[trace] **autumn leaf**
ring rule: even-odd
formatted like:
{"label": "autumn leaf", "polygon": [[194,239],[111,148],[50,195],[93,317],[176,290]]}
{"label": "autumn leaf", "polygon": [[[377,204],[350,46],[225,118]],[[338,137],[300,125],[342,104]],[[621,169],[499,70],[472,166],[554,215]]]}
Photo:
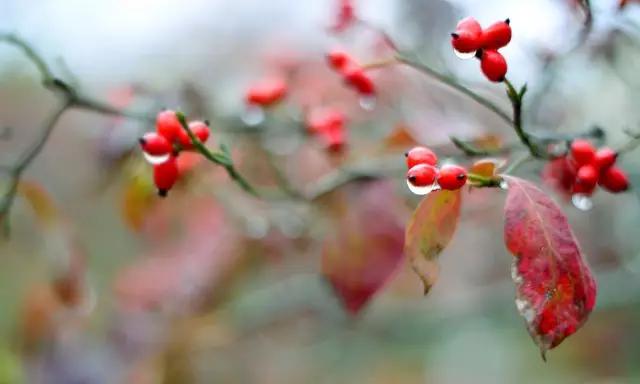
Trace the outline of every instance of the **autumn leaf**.
{"label": "autumn leaf", "polygon": [[429,194],[419,205],[416,209],[406,229],[405,236],[405,253],[410,260],[412,267],[424,284],[424,293],[427,294],[439,276],[438,256],[450,241],[454,233],[460,216],[461,198],[461,190],[449,191],[441,190]]}
{"label": "autumn leaf", "polygon": [[509,188],[505,208],[504,236],[507,249],[516,257],[513,265],[512,274],[517,290],[515,303],[520,313],[525,319],[529,333],[540,348],[543,359],[547,350],[556,347],[568,336],[577,331],[584,323],[595,304],[596,284],[566,217],[552,199],[530,182],[514,177],[507,177]]}
{"label": "autumn leaf", "polygon": [[322,272],[347,311],[352,315],[359,313],[369,301],[385,284],[403,260],[402,243],[402,226],[396,214],[396,205],[392,187],[384,181],[353,186],[349,189],[347,199],[349,209],[345,210],[343,215],[338,216],[333,231],[324,242],[322,260]]}
{"label": "autumn leaf", "polygon": [[477,175],[489,178],[495,176],[497,171],[505,165],[506,161],[503,159],[488,158],[484,158],[479,160],[475,162],[469,170],[469,172]]}

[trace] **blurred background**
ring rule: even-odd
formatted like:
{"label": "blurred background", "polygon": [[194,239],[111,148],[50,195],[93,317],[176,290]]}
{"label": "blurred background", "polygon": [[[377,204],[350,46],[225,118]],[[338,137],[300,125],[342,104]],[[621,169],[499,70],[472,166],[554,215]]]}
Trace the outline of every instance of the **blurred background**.
{"label": "blurred background", "polygon": [[[639,131],[640,4],[615,0],[592,0],[593,25],[585,27],[585,15],[578,0],[354,0],[353,7],[359,21],[340,29],[340,0],[187,0],[0,0],[0,32],[14,32],[30,43],[56,75],[90,98],[153,117],[163,107],[179,109],[191,117],[211,120],[211,146],[229,145],[238,170],[267,197],[258,200],[240,189],[221,168],[191,153],[181,157],[179,182],[166,199],[157,198],[150,168],[137,147],[137,137],[155,127],[148,120],[101,114],[80,107],[66,111],[24,177],[10,214],[11,236],[0,243],[0,383],[640,383],[640,210],[638,189],[619,195],[596,193],[591,211],[579,211],[561,192],[545,187],[566,213],[599,284],[597,306],[585,326],[542,360],[514,304],[514,287],[510,274],[511,257],[502,243],[503,190],[464,191],[461,221],[452,242],[441,256],[441,277],[427,297],[402,252],[405,225],[421,198],[410,193],[404,181],[404,151],[417,143],[437,148],[440,157],[466,165],[472,162],[449,144],[451,134],[486,145],[505,145],[516,140],[512,130],[491,112],[411,68],[396,65],[370,71],[377,88],[375,106],[362,102],[326,64],[325,53],[339,46],[363,63],[382,61],[394,53],[380,30],[386,31],[399,48],[509,110],[502,86],[486,82],[475,60],[460,61],[450,48],[449,35],[459,19],[472,14],[484,25],[510,17],[514,38],[505,50],[511,82],[530,85],[524,108],[527,128],[541,132],[574,133],[601,127],[607,144],[616,147],[630,140],[623,130]],[[3,43],[0,48],[0,164],[10,166],[38,137],[60,98],[42,86],[36,67],[16,47]],[[289,95],[256,125],[246,125],[245,91],[263,78],[286,77]],[[329,150],[303,127],[306,114],[315,108],[337,108],[346,118],[346,146],[339,151]],[[373,296],[355,316],[348,313],[327,278],[349,285],[364,279]],[[638,150],[618,160],[640,186]],[[540,161],[519,168],[518,175],[542,185]],[[10,182],[4,173],[0,185],[5,191]]]}

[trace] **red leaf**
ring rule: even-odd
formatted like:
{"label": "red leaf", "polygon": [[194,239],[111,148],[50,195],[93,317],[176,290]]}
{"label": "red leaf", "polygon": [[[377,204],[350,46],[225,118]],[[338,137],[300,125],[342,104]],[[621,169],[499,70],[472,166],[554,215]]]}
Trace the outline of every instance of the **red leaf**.
{"label": "red leaf", "polygon": [[525,318],[529,332],[534,340],[540,347],[543,359],[547,350],[556,347],[568,336],[574,333],[584,323],[595,304],[596,284],[566,217],[554,201],[534,185],[522,179],[508,177],[509,190],[505,208],[505,219],[504,234],[506,247],[516,258],[513,266],[512,275],[517,288],[516,305],[521,315]]}
{"label": "red leaf", "polygon": [[397,206],[392,203],[398,199],[393,196],[393,189],[386,183],[368,183],[348,191],[348,207],[335,226],[335,232],[326,239],[323,250],[322,271],[346,309],[352,315],[357,314],[374,295],[379,291],[401,263],[403,254],[402,250],[403,230],[396,214]]}
{"label": "red leaf", "polygon": [[406,229],[405,238],[405,254],[409,257],[412,267],[421,279],[424,285],[424,293],[427,294],[439,276],[438,256],[450,241],[456,229],[460,214],[461,198],[461,190],[447,191],[431,192],[420,204],[416,209]]}

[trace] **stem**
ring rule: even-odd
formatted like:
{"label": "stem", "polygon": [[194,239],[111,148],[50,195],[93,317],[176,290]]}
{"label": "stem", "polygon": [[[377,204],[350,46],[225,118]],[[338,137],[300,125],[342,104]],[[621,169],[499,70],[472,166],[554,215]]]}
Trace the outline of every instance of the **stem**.
{"label": "stem", "polygon": [[21,155],[16,163],[8,169],[9,179],[9,185],[6,192],[2,196],[0,200],[0,221],[4,221],[5,227],[5,235],[8,235],[10,230],[8,218],[12,205],[16,195],[22,174],[25,170],[41,152],[60,118],[71,105],[71,100],[66,99],[54,112],[45,123],[37,140]]}
{"label": "stem", "polygon": [[505,151],[505,148],[500,148],[493,150],[483,149],[476,146],[468,142],[462,140],[455,136],[449,136],[450,140],[454,145],[457,148],[461,151],[466,155],[470,157],[485,156],[490,156],[502,153]]}
{"label": "stem", "polygon": [[391,57],[384,59],[367,63],[361,66],[362,69],[366,71],[378,69],[387,67],[398,63],[397,57],[393,56],[395,57]]}
{"label": "stem", "polygon": [[202,154],[205,158],[214,163],[224,167],[229,176],[240,186],[246,191],[254,196],[258,196],[257,192],[239,172],[235,168],[229,153],[223,148],[223,152],[211,152],[195,135],[191,130],[188,125],[184,114],[180,112],[176,112],[176,115],[183,128],[187,133],[197,151]]}
{"label": "stem", "polygon": [[473,100],[480,105],[493,112],[506,123],[510,125],[514,124],[513,120],[508,115],[492,102],[485,98],[477,94],[459,83],[454,79],[441,73],[422,63],[412,59],[398,52],[395,57],[397,61],[411,67],[428,76],[458,91]]}
{"label": "stem", "polygon": [[617,154],[622,154],[633,150],[640,146],[640,133],[635,133],[625,129],[625,133],[630,137],[630,140],[616,150]]}

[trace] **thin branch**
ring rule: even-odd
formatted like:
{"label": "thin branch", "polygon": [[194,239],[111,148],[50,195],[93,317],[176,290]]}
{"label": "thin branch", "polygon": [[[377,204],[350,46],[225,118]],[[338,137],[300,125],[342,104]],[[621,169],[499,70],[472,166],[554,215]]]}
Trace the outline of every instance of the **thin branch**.
{"label": "thin branch", "polygon": [[22,154],[14,165],[10,167],[8,171],[9,177],[9,181],[7,190],[0,199],[0,221],[4,221],[5,235],[9,234],[9,222],[8,217],[14,200],[17,193],[21,177],[23,173],[26,169],[40,153],[48,140],[56,125],[60,118],[72,103],[67,99],[61,104],[47,120],[44,124],[40,134],[33,144]]}
{"label": "thin branch", "polygon": [[225,168],[229,176],[242,188],[249,193],[255,196],[259,196],[258,192],[250,184],[236,169],[227,148],[225,146],[221,147],[221,152],[212,152],[196,137],[187,124],[185,115],[181,112],[177,112],[176,115],[182,126],[189,136],[196,150],[204,156],[208,160]]}
{"label": "thin branch", "polygon": [[629,136],[630,140],[616,150],[617,154],[622,154],[633,150],[640,146],[640,132],[633,132],[629,130],[624,130],[625,134]]}
{"label": "thin branch", "polygon": [[491,101],[477,94],[459,83],[453,78],[443,74],[428,66],[401,53],[397,53],[396,56],[397,61],[411,67],[449,87],[454,89],[468,97],[495,114],[511,127],[514,123],[510,116]]}

